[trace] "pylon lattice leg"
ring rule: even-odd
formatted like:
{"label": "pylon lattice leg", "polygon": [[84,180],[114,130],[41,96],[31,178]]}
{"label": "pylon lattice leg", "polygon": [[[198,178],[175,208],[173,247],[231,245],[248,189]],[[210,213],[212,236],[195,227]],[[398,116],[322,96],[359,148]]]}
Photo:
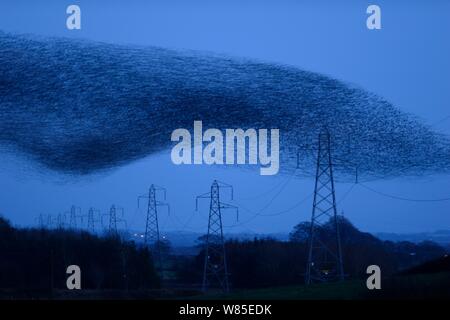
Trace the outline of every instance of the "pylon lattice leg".
{"label": "pylon lattice leg", "polygon": [[74,206],[72,206],[70,212],[70,228],[72,229],[76,229],[77,227],[77,222],[76,207]]}
{"label": "pylon lattice leg", "polygon": [[159,227],[156,197],[156,190],[154,185],[151,185],[149,191],[149,195],[147,213],[146,226],[144,239],[145,245],[154,245],[153,252],[153,257],[157,262],[160,269],[162,268],[161,252]]}
{"label": "pylon lattice leg", "polygon": [[224,291],[228,293],[229,289],[228,272],[227,267],[224,241],[223,234],[220,199],[219,194],[219,185],[215,180],[211,187],[211,195],[209,217],[207,238],[206,241],[203,283],[202,288],[205,292],[210,286],[215,285],[219,286]]}
{"label": "pylon lattice leg", "polygon": [[88,212],[88,230],[92,233],[96,232],[95,231],[94,213],[94,212],[93,208],[90,208]]}
{"label": "pylon lattice leg", "polygon": [[110,210],[109,219],[109,231],[110,235],[116,236],[118,234],[117,229],[117,220],[116,207],[113,205]]}
{"label": "pylon lattice leg", "polygon": [[[340,280],[344,278],[339,225],[337,215],[332,163],[330,134],[326,132],[319,133],[317,165],[313,205],[309,237],[309,242],[308,255],[305,280],[306,284],[317,282],[324,282]],[[324,226],[331,227],[330,229],[324,230]]]}

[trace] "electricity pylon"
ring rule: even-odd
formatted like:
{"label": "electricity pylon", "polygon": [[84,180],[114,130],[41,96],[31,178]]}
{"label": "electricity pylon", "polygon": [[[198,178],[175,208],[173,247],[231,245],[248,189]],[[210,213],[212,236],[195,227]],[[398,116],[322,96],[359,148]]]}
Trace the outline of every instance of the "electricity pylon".
{"label": "electricity pylon", "polygon": [[38,226],[40,229],[44,229],[45,227],[44,218],[42,212],[40,215],[39,213],[38,220]]}
{"label": "electricity pylon", "polygon": [[148,199],[147,213],[146,222],[146,227],[145,231],[144,240],[145,245],[154,245],[154,257],[158,262],[160,270],[162,270],[161,246],[160,239],[159,227],[158,218],[158,212],[157,208],[160,206],[166,206],[170,215],[170,208],[169,204],[156,200],[157,194],[158,191],[162,191],[164,196],[164,200],[166,200],[166,189],[152,184],[149,189],[148,196],[138,196],[138,209],[139,205],[140,199],[144,198]]}
{"label": "electricity pylon", "polygon": [[[339,223],[337,215],[335,192],[332,161],[330,135],[328,131],[324,130],[319,134],[318,143],[318,151],[313,204],[309,236],[309,246],[307,264],[306,268],[305,283],[310,284],[314,282],[326,282],[330,281],[343,280],[344,276],[340,237],[339,230]],[[325,224],[332,229],[322,230]]]}
{"label": "electricity pylon", "polygon": [[81,211],[81,209],[73,205],[72,205],[70,210],[69,223],[69,228],[74,230],[77,229],[77,219],[81,216],[77,214],[77,212],[80,213]]}
{"label": "electricity pylon", "polygon": [[94,212],[93,208],[90,208],[88,212],[88,219],[87,226],[88,230],[92,233],[94,233],[95,229]]}
{"label": "electricity pylon", "polygon": [[56,227],[59,229],[63,229],[65,226],[66,217],[65,214],[63,214],[59,213],[57,216]]}
{"label": "electricity pylon", "polygon": [[110,235],[117,235],[117,216],[116,209],[115,205],[112,205],[110,209],[109,218],[109,231]]}
{"label": "electricity pylon", "polygon": [[98,212],[98,210],[96,210],[92,207],[91,207],[88,212],[87,219],[87,230],[92,233],[94,234],[95,232],[95,224],[100,221],[98,220],[96,220],[95,217],[95,212]]}
{"label": "electricity pylon", "polygon": [[[101,222],[102,226],[104,226],[103,221],[103,217],[106,216],[109,218],[108,234],[112,237],[117,237],[119,236],[118,229],[117,227],[118,223],[123,223],[125,227],[126,228],[127,228],[127,224],[125,219],[123,218],[124,216],[124,212],[123,208],[119,208],[114,205],[113,204],[110,208],[109,214],[102,215],[101,218]],[[121,213],[120,217],[117,216],[117,211],[120,211]]]}
{"label": "electricity pylon", "polygon": [[52,215],[48,214],[47,217],[47,222],[46,224],[48,229],[52,228],[53,223],[52,222]]}
{"label": "electricity pylon", "polygon": [[206,198],[210,200],[210,208],[208,222],[208,229],[204,251],[205,255],[203,276],[202,289],[203,291],[207,291],[209,287],[215,285],[222,289],[225,292],[229,292],[229,278],[223,233],[221,209],[236,209],[238,218],[238,207],[224,203],[220,201],[220,188],[231,188],[231,199],[233,199],[233,186],[213,180],[210,192],[196,197],[196,210],[198,210],[198,199]]}

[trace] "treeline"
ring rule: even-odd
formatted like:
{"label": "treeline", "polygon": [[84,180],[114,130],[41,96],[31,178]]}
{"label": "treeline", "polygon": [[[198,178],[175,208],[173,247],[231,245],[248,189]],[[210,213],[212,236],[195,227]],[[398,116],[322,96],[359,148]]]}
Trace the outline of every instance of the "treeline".
{"label": "treeline", "polygon": [[[121,241],[118,237],[100,237],[84,232],[76,232],[67,230],[21,229],[14,228],[4,219],[0,218],[0,293],[10,290],[23,293],[27,296],[35,297],[37,292],[47,296],[56,290],[65,289],[67,277],[66,270],[69,265],[78,265],[82,270],[82,289],[101,290],[117,290],[121,292],[139,291],[144,296],[148,296],[149,289],[159,289],[161,285],[149,249],[130,242]],[[306,264],[309,224],[304,222],[297,225],[293,230],[288,241],[280,241],[270,238],[247,241],[230,240],[226,242],[227,262],[232,288],[256,288],[303,284]],[[348,279],[366,277],[366,269],[368,265],[375,264],[380,266],[384,277],[392,275],[427,261],[444,256],[447,250],[434,243],[430,242],[419,243],[382,241],[370,234],[361,232],[348,221],[340,217],[339,221],[345,273]],[[165,282],[181,287],[185,284],[196,285],[201,283],[204,264],[204,237],[200,237],[199,249],[197,256],[170,256],[170,248],[168,244],[162,246],[163,263],[165,267]],[[333,235],[330,223],[316,229],[317,235],[325,242],[333,243]]]}
{"label": "treeline", "polygon": [[65,271],[69,265],[78,265],[81,270],[82,288],[96,290],[141,290],[159,288],[160,283],[152,261],[151,254],[147,248],[138,247],[132,242],[123,242],[117,237],[109,237],[101,238],[86,232],[79,232],[64,230],[27,229],[15,229],[5,220],[0,217],[0,289],[7,289],[30,294],[38,292],[48,293],[58,289],[66,289],[66,281],[68,276]]}
{"label": "treeline", "polygon": [[[285,242],[272,239],[256,239],[249,241],[230,240],[226,242],[226,248],[228,267],[233,288],[260,288],[264,287],[303,284],[307,257],[309,223],[304,222],[297,225],[290,235],[290,241]],[[380,266],[384,276],[389,276],[405,269],[442,256],[446,253],[445,249],[432,242],[425,242],[418,244],[407,242],[397,242],[383,241],[368,233],[361,232],[345,219],[340,217],[339,221],[345,274],[348,279],[366,277],[366,267],[373,264]],[[197,256],[191,258],[187,257],[182,258],[178,257],[177,269],[178,281],[185,283],[199,283],[202,278],[204,259],[204,252],[202,249]],[[316,229],[317,234],[321,237],[322,241],[332,244],[334,234],[330,231],[331,225],[330,223]]]}

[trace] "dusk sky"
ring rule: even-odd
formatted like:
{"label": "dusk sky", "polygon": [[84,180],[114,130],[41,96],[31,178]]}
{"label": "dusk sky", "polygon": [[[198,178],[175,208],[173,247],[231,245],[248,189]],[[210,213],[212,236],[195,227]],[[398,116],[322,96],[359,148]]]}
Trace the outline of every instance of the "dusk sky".
{"label": "dusk sky", "polygon": [[[426,1],[375,1],[382,8],[382,30],[370,31],[366,28],[367,1],[264,1],[205,1],[195,0],[127,1],[127,6],[120,1],[42,1],[4,0],[0,2],[0,30],[13,33],[88,39],[118,44],[132,44],[205,51],[295,66],[302,69],[320,73],[360,87],[381,96],[403,111],[415,115],[439,132],[450,134],[450,43],[448,39],[450,28],[450,1],[433,1],[433,5]],[[224,193],[222,200],[240,207],[240,220],[236,222],[234,212],[223,212],[225,232],[289,232],[296,223],[310,219],[314,180],[280,174],[276,176],[260,176],[259,171],[201,166],[174,166],[167,151],[100,174],[75,177],[52,172],[22,158],[6,153],[0,154],[0,213],[18,225],[31,226],[39,214],[56,214],[68,211],[72,204],[80,206],[85,214],[91,205],[105,213],[113,203],[124,208],[129,229],[144,230],[145,212],[137,209],[137,196],[145,194],[152,183],[163,186],[167,189],[167,201],[171,206],[171,213],[160,212],[160,231],[177,230],[206,232],[208,203],[203,202],[199,212],[195,212],[195,196],[207,192],[214,178],[234,185],[235,199],[231,202]],[[337,211],[342,212],[361,230],[371,232],[423,232],[450,228],[450,201],[410,201],[394,199],[375,193],[358,184],[336,183]],[[450,198],[450,180],[448,174],[423,177],[405,177],[364,183],[369,187],[387,194],[413,200]],[[65,9],[70,4],[78,4],[82,10],[82,30],[67,31]]]}

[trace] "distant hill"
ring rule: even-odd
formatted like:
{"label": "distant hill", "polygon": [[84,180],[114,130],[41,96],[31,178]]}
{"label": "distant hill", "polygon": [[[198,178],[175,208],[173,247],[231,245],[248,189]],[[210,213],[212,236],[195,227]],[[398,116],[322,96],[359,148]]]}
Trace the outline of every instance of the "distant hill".
{"label": "distant hill", "polygon": [[[197,239],[204,234],[195,232],[185,231],[170,231],[166,232],[161,232],[161,237],[165,240],[169,240],[173,248],[179,248],[196,246],[198,244]],[[283,233],[231,233],[225,234],[225,239],[232,239],[244,241],[244,240],[263,239],[270,238],[281,241],[287,241],[289,237],[288,233]],[[130,240],[133,240],[137,242],[143,242],[143,232],[133,232],[133,231],[129,233]]]}
{"label": "distant hill", "polygon": [[428,274],[433,273],[450,272],[450,256],[446,255],[442,257],[437,259],[426,262],[420,265],[407,270],[401,273],[404,274]]}
{"label": "distant hill", "polygon": [[[448,248],[450,251],[450,230],[437,230],[439,231],[429,232],[404,234],[400,233],[385,233],[381,232],[372,234],[380,240],[386,241],[401,242],[406,241],[414,243],[418,243],[426,241],[431,241],[439,244],[444,247]],[[197,245],[197,239],[204,234],[188,231],[170,231],[166,232],[162,232],[161,236],[170,241],[170,242],[174,248],[179,247],[191,247]],[[244,240],[252,240],[255,238],[261,239],[270,238],[281,241],[285,241],[289,240],[289,233],[277,232],[279,233],[231,233],[225,234],[225,237],[229,239]],[[137,242],[143,241],[143,233],[135,231],[136,232],[130,232],[131,239]]]}
{"label": "distant hill", "polygon": [[441,245],[445,247],[450,247],[450,230],[439,230],[434,232],[412,233],[408,234],[386,233],[375,233],[374,235],[380,239],[383,240],[398,242],[403,241],[407,241],[415,243],[419,243],[425,241],[432,241]]}

